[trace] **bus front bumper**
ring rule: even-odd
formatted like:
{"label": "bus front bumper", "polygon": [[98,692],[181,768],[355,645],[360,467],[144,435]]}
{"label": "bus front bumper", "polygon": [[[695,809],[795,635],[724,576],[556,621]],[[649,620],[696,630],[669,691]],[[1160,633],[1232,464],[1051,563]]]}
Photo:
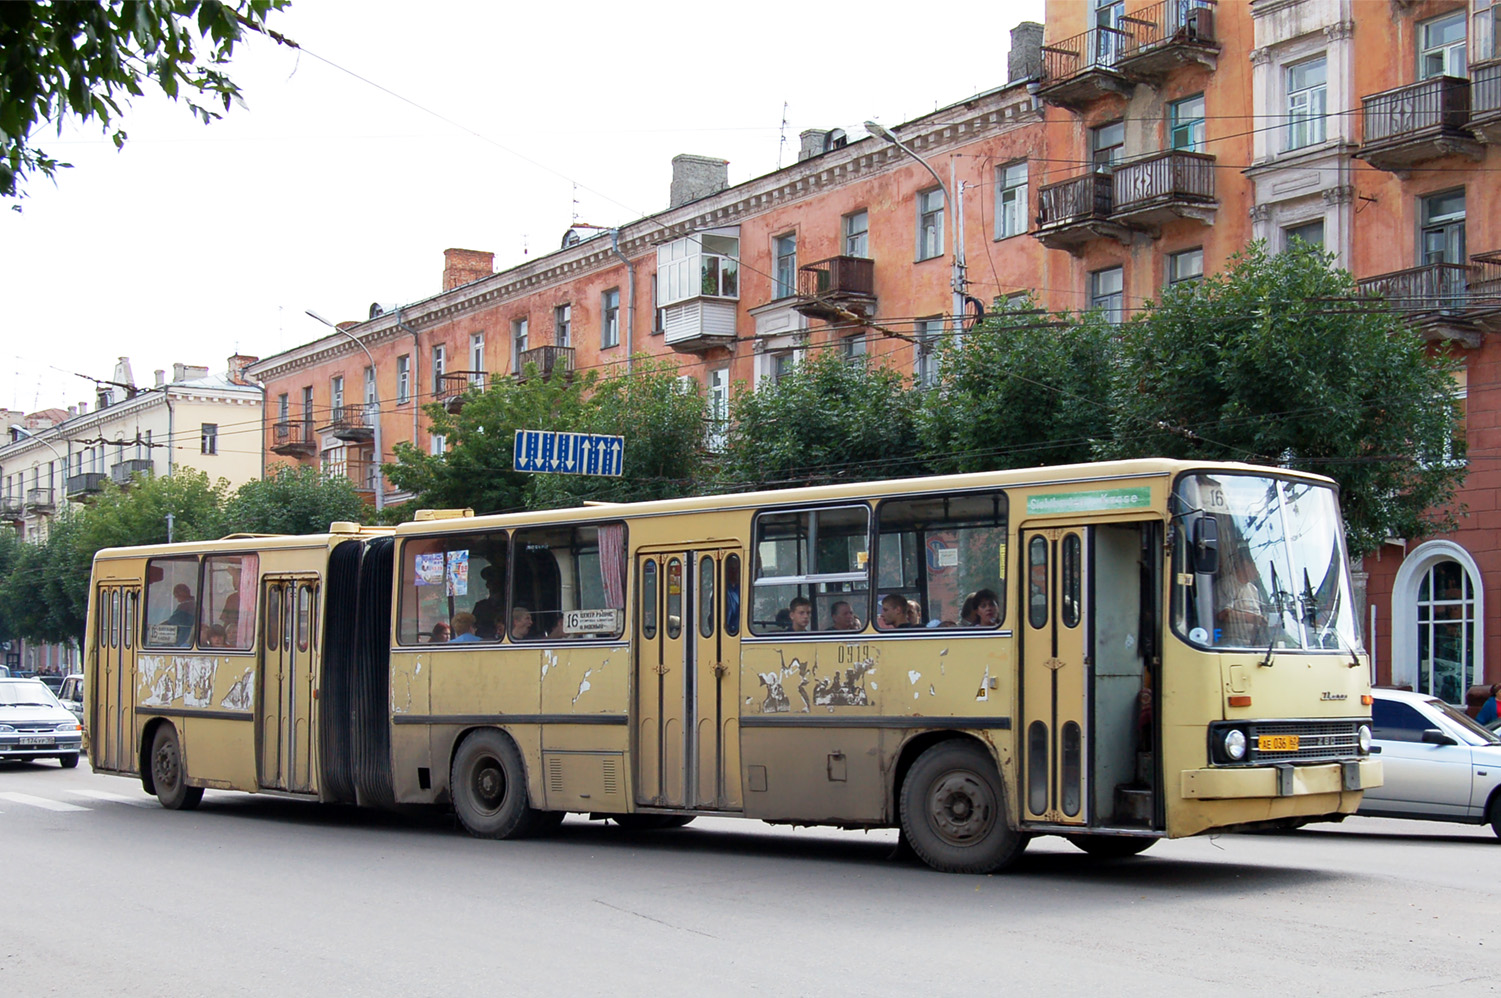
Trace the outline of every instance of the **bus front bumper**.
{"label": "bus front bumper", "polygon": [[1207,800],[1222,799],[1287,797],[1359,791],[1381,786],[1383,782],[1381,761],[1369,759],[1313,765],[1282,764],[1241,767],[1213,767],[1181,772],[1181,794],[1184,798]]}

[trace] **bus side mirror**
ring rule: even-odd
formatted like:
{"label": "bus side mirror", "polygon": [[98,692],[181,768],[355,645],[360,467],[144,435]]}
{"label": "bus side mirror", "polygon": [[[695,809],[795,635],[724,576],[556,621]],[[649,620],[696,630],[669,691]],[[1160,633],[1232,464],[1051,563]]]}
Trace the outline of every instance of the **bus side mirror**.
{"label": "bus side mirror", "polygon": [[1200,574],[1215,574],[1218,570],[1218,522],[1213,516],[1203,515],[1194,521],[1191,534],[1193,571]]}

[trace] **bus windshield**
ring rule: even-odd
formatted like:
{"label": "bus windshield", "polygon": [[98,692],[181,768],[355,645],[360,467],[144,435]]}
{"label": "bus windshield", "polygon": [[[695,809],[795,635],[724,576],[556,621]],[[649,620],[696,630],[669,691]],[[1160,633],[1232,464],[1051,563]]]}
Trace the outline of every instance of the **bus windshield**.
{"label": "bus windshield", "polygon": [[[1325,650],[1353,654],[1361,645],[1344,548],[1342,522],[1334,489],[1324,485],[1259,476],[1220,473],[1184,476],[1175,491],[1180,527],[1176,532],[1172,624],[1179,635],[1193,644],[1220,648]],[[1217,535],[1218,557],[1214,572],[1196,572],[1195,554],[1205,538]],[[1213,527],[1197,522],[1212,518]]]}

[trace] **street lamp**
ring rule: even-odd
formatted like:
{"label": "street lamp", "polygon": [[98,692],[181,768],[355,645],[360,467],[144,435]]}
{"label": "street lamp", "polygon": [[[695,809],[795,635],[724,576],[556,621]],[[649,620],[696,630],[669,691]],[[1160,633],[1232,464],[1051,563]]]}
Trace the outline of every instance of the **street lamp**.
{"label": "street lamp", "polygon": [[67,467],[66,460],[60,452],[48,441],[38,436],[34,433],[17,424],[10,424],[9,428],[11,432],[20,436],[34,440],[41,443],[49,448],[60,461],[63,461],[65,474]]}
{"label": "street lamp", "polygon": [[[381,469],[381,462],[383,457],[381,419],[378,383],[376,379],[377,389],[374,417],[374,434],[373,443],[375,454],[375,505],[377,510],[383,509],[384,503],[383,475]],[[356,336],[309,309],[304,313],[349,339],[365,353],[370,364],[373,379],[377,378],[376,362],[368,349]]]}
{"label": "street lamp", "polygon": [[954,218],[951,227],[952,264],[951,271],[951,286],[953,294],[952,311],[953,321],[958,328],[964,314],[966,286],[962,203],[951,194],[951,185],[962,194],[962,187],[955,178],[956,166],[951,158],[951,184],[946,184],[930,164],[897,138],[892,131],[873,121],[867,121],[863,124],[870,134],[890,142],[926,169],[932,176],[943,194],[946,206],[952,208]]}

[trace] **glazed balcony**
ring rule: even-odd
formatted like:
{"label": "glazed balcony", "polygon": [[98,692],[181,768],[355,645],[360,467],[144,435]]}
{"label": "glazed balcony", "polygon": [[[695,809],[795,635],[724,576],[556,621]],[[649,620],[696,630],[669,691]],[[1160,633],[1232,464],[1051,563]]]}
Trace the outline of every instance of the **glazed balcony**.
{"label": "glazed balcony", "polygon": [[[110,476],[102,472],[87,472],[68,476],[66,483],[66,493],[69,501],[78,502],[87,502],[102,492]],[[46,490],[50,496],[51,490]]]}
{"label": "glazed balcony", "polygon": [[335,407],[332,412],[330,422],[322,430],[343,441],[350,442],[363,442],[373,440],[375,419],[378,413],[378,403],[366,403],[361,405]]}
{"label": "glazed balcony", "polygon": [[154,472],[154,465],[152,459],[131,459],[122,461],[112,465],[110,473],[111,480],[122,486],[128,486],[137,474],[148,476]]}
{"label": "glazed balcony", "polygon": [[1188,63],[1198,63],[1215,69],[1220,46],[1215,34],[1215,0],[1164,0],[1121,17],[1118,25],[1129,34],[1116,57],[1116,67],[1128,76],[1152,83],[1160,82],[1176,69]]}
{"label": "glazed balcony", "polygon": [[1099,27],[1042,48],[1042,72],[1037,93],[1043,101],[1077,112],[1104,96],[1113,95],[1129,96],[1135,81],[1117,66],[1120,56],[1131,44],[1131,33],[1120,28]]}
{"label": "glazed balcony", "polygon": [[[26,491],[24,506],[26,512],[35,513],[49,513],[55,510],[54,490],[49,487],[44,488],[34,488]],[[73,479],[69,478],[69,496],[72,496],[71,484]],[[98,478],[102,479],[103,476],[99,474]],[[99,488],[103,488],[101,482]]]}
{"label": "glazed balcony", "polygon": [[273,424],[271,450],[278,454],[289,456],[312,456],[317,454],[319,448],[313,424],[309,419],[297,421],[284,421]]}
{"label": "glazed balcony", "polygon": [[875,311],[874,276],[874,261],[865,257],[838,256],[799,267],[797,282],[798,301],[792,307],[801,314],[833,322],[847,318],[849,312],[869,317]]}
{"label": "glazed balcony", "polygon": [[1086,243],[1100,237],[1111,237],[1127,241],[1130,235],[1123,226],[1111,220],[1114,210],[1114,179],[1108,171],[1093,170],[1082,175],[1042,187],[1038,190],[1038,211],[1033,235],[1047,247],[1076,252]]}
{"label": "glazed balcony", "polygon": [[1472,85],[1468,79],[1443,76],[1365,97],[1362,102],[1363,141],[1355,155],[1378,169],[1401,173],[1419,163],[1455,154],[1466,155],[1478,161],[1484,154],[1483,147],[1469,130]]}
{"label": "glazed balcony", "polygon": [[1193,218],[1208,224],[1213,222],[1218,203],[1215,199],[1215,156],[1179,150],[1170,150],[1120,164],[1113,169],[1113,220],[1136,228],[1153,230],[1165,223],[1181,218]]}
{"label": "glazed balcony", "polygon": [[546,381],[555,375],[563,377],[571,376],[574,370],[574,348],[554,345],[544,345],[520,352],[517,379],[523,381],[528,377],[527,372],[534,367],[537,375]]}
{"label": "glazed balcony", "polygon": [[1483,141],[1493,144],[1501,143],[1501,59],[1471,66],[1470,94],[1471,106],[1470,127]]}
{"label": "glazed balcony", "polygon": [[1381,298],[1393,309],[1405,315],[1424,338],[1433,341],[1451,341],[1468,348],[1480,347],[1485,332],[1501,332],[1501,251],[1474,256],[1471,263],[1436,263],[1363,279],[1357,283],[1362,291]]}

